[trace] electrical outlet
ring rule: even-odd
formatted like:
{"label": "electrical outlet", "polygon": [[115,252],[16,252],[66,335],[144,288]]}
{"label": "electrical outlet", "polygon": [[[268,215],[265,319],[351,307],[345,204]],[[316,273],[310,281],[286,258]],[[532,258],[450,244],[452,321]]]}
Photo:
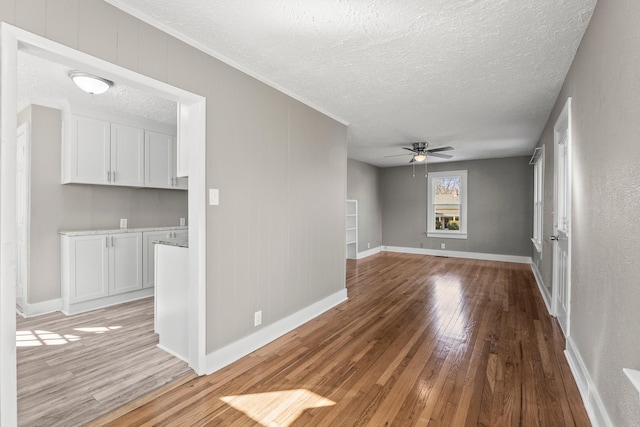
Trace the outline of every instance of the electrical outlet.
{"label": "electrical outlet", "polygon": [[260,325],[262,321],[262,311],[260,310],[254,313],[254,326],[256,326],[256,327]]}
{"label": "electrical outlet", "polygon": [[368,249],[370,249],[371,245],[371,243],[368,243],[367,246]]}
{"label": "electrical outlet", "polygon": [[126,218],[122,218],[121,220],[120,218],[120,227],[121,229],[125,229],[127,228],[128,220]]}
{"label": "electrical outlet", "polygon": [[440,247],[442,248],[440,249],[445,249],[445,243],[441,243]]}
{"label": "electrical outlet", "polygon": [[180,218],[180,226],[185,226],[186,224],[185,218]]}

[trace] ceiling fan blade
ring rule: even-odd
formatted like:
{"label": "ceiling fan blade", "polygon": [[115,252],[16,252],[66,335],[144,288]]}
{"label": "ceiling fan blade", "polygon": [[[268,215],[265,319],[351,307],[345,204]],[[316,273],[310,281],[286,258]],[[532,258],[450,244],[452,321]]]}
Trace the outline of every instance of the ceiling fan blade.
{"label": "ceiling fan blade", "polygon": [[383,156],[386,158],[395,157],[404,156],[408,156],[412,154],[408,154],[408,153],[406,154],[393,155],[387,156]]}
{"label": "ceiling fan blade", "polygon": [[426,150],[430,153],[436,152],[453,150],[454,148],[450,146],[444,146],[446,147],[441,147],[433,149]]}
{"label": "ceiling fan blade", "polygon": [[428,156],[430,156],[442,158],[448,159],[454,157],[451,155],[438,153],[428,152]]}
{"label": "ceiling fan blade", "polygon": [[411,164],[416,162],[415,157],[412,157],[410,161],[408,162]]}
{"label": "ceiling fan blade", "polygon": [[410,151],[414,153],[417,153],[417,150],[411,148],[403,147],[402,148],[409,151]]}

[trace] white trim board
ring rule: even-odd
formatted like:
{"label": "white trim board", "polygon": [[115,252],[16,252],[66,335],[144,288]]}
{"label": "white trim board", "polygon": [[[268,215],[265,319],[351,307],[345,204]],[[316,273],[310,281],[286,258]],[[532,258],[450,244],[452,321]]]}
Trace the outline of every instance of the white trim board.
{"label": "white trim board", "polygon": [[566,346],[565,355],[578,387],[581,396],[590,420],[593,427],[612,427],[614,426],[609,417],[595,385],[592,380],[580,354],[570,335],[566,340]]}
{"label": "white trim board", "polygon": [[347,289],[345,288],[315,303],[269,325],[241,339],[211,353],[207,354],[206,373],[208,375],[232,363],[271,342],[323,313],[348,299],[347,293]]}
{"label": "white trim board", "polygon": [[545,286],[539,270],[536,264],[532,260],[531,265],[532,271],[540,292],[546,307],[549,314],[553,316],[551,303],[551,296],[548,292]]}
{"label": "white trim board", "polygon": [[390,252],[416,254],[447,257],[471,259],[518,263],[531,264],[531,257],[497,254],[491,254],[457,251],[441,250],[421,248],[398,247],[394,246],[382,246],[382,251]]}
{"label": "white trim board", "polygon": [[42,315],[47,314],[58,311],[61,311],[62,307],[62,301],[61,297],[56,299],[35,303],[24,303],[22,308],[22,312],[20,313],[24,318],[28,318]]}
{"label": "white trim board", "polygon": [[368,249],[368,250],[357,253],[356,259],[362,259],[380,253],[382,250],[382,246],[377,246],[379,247]]}

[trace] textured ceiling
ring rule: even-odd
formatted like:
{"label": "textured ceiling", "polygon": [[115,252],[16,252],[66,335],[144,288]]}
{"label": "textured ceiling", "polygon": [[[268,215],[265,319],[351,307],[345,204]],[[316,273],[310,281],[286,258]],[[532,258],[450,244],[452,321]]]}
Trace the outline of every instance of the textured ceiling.
{"label": "textured ceiling", "polygon": [[137,16],[256,76],[349,123],[348,139],[349,157],[379,166],[401,165],[408,161],[408,157],[384,158],[402,152],[400,147],[414,141],[429,141],[431,148],[449,144],[455,148],[453,160],[528,155],[539,138],[592,13],[596,0],[296,0],[251,1],[247,0],[106,0],[111,4]]}
{"label": "textured ceiling", "polygon": [[116,82],[110,90],[101,95],[90,95],[77,88],[67,74],[72,68],[19,50],[17,63],[18,71],[18,106],[21,107],[28,103],[32,103],[63,107],[65,105],[108,111],[123,115],[133,116],[167,124],[176,125],[177,119],[177,107],[175,102],[160,98]]}

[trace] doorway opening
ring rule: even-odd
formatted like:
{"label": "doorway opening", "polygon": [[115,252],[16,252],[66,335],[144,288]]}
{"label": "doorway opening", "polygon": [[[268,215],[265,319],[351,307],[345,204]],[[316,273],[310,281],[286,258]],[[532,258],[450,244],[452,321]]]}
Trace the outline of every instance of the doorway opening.
{"label": "doorway opening", "polygon": [[178,106],[178,140],[182,148],[178,154],[180,168],[189,175],[188,192],[189,252],[189,279],[186,289],[189,313],[187,336],[189,345],[188,364],[198,375],[205,374],[205,296],[206,278],[205,143],[205,98],[139,74],[12,26],[2,22],[0,29],[2,64],[0,77],[1,127],[2,149],[1,153],[0,206],[0,346],[3,350],[0,355],[0,424],[13,425],[17,423],[16,355],[16,324],[15,313],[16,301],[18,237],[16,180],[18,176],[16,161],[17,149],[17,59],[19,50],[36,56],[119,81],[129,86],[175,102]]}

